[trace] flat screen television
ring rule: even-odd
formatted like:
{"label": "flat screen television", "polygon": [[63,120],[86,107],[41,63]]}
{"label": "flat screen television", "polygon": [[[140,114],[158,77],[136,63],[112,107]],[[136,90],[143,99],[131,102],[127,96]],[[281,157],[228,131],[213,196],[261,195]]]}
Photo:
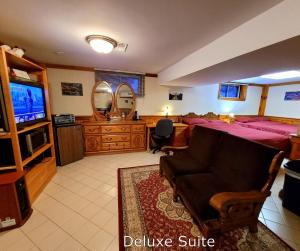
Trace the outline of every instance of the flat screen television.
{"label": "flat screen television", "polygon": [[3,91],[2,89],[2,85],[0,81],[0,132],[5,131],[5,132],[9,131],[9,127],[7,117],[5,104]]}
{"label": "flat screen television", "polygon": [[46,110],[45,103],[44,90],[42,86],[37,84],[22,82],[18,82],[14,81],[10,83],[10,89],[12,100],[14,111],[15,121],[18,127],[21,127],[41,121],[46,120]]}

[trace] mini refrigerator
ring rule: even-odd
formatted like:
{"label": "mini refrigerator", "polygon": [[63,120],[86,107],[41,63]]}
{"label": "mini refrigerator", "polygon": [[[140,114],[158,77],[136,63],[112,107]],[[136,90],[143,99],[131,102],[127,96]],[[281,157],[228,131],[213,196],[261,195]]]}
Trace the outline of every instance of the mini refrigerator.
{"label": "mini refrigerator", "polygon": [[83,158],[84,157],[83,140],[82,125],[76,124],[70,124],[66,125],[54,125],[54,130],[55,146],[57,165],[62,166],[74,162]]}

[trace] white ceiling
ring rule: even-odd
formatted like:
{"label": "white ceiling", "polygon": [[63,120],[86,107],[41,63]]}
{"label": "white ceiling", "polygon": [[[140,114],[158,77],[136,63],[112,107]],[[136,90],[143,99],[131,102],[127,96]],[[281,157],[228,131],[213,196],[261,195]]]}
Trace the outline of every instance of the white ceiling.
{"label": "white ceiling", "polygon": [[[202,47],[280,2],[282,0],[253,0],[249,1],[235,0],[137,0],[53,0],[49,1],[33,0],[19,1],[1,0],[0,29],[0,40],[11,45],[16,45],[26,49],[26,55],[40,62],[93,67],[104,69],[111,69],[136,72],[145,72],[156,73],[176,62],[187,55]],[[85,37],[92,34],[99,34],[109,36],[120,42],[128,43],[127,53],[116,52],[106,55],[100,55],[93,51],[85,41]],[[61,51],[65,54],[58,55],[53,52]]]}

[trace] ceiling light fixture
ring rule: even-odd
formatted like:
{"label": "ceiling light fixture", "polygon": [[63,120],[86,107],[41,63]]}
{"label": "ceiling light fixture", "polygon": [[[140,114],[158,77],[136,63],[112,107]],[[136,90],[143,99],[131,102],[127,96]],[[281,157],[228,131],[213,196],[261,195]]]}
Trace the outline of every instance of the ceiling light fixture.
{"label": "ceiling light fixture", "polygon": [[263,75],[261,76],[262,78],[273,79],[286,79],[291,78],[300,77],[300,71],[292,70],[290,71],[280,72],[276,73]]}
{"label": "ceiling light fixture", "polygon": [[90,45],[92,48],[94,50],[99,53],[109,54],[118,44],[114,39],[105,36],[99,35],[91,35],[87,37],[86,40]]}

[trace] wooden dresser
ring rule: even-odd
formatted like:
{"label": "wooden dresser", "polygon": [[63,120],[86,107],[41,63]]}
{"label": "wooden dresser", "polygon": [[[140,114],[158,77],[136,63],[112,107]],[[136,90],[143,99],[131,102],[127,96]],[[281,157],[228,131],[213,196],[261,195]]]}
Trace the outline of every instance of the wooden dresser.
{"label": "wooden dresser", "polygon": [[146,150],[146,123],[143,121],[133,121],[119,120],[117,121],[105,121],[85,122],[83,123],[84,131],[84,135],[85,155],[88,155],[100,153],[121,152],[140,151]]}

